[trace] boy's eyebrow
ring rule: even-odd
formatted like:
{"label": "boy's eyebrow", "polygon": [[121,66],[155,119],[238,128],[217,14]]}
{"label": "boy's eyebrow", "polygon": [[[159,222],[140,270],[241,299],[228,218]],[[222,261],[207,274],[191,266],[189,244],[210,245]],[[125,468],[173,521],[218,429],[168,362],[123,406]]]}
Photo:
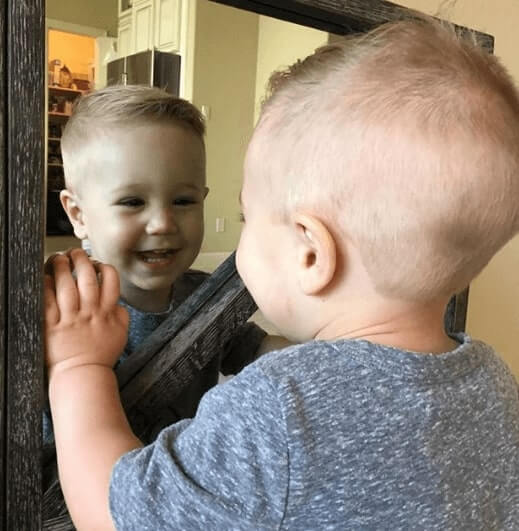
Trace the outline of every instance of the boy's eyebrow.
{"label": "boy's eyebrow", "polygon": [[[115,194],[125,191],[134,189],[138,190],[142,188],[147,186],[146,180],[142,182],[127,183],[113,189],[111,192]],[[174,188],[190,188],[196,191],[200,191],[204,189],[204,187],[197,186],[197,185],[190,182],[186,182],[184,183],[179,183]]]}
{"label": "boy's eyebrow", "polygon": [[204,186],[200,187],[192,183],[181,183],[179,186],[190,188],[191,188],[198,191],[202,190],[206,187]]}
{"label": "boy's eyebrow", "polygon": [[242,205],[242,192],[240,188],[239,196],[238,198],[240,206]]}

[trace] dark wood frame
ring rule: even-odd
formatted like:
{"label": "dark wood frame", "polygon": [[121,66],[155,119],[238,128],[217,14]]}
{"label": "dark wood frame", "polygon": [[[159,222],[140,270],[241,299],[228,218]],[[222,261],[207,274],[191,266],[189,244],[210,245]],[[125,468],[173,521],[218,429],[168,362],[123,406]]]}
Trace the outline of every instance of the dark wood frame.
{"label": "dark wood frame", "polygon": [[[44,145],[44,28],[45,0],[3,0],[0,4],[0,326],[0,517],[0,529],[42,529],[41,462],[41,410],[44,394],[42,323],[42,276],[44,220]],[[253,310],[254,306],[240,283],[231,260],[209,284],[188,305],[181,319],[191,327],[180,353],[177,349],[174,362],[169,361],[169,378],[183,381],[204,361],[198,348],[201,341],[211,333],[205,325],[208,313],[214,317],[215,327],[221,331],[239,325]],[[382,0],[211,0],[221,3],[339,34],[366,30],[383,22],[410,15],[408,10]],[[142,358],[130,375],[121,375],[128,389],[140,378],[141,383],[161,378],[149,375],[161,365],[148,359],[165,361],[172,337],[183,332],[178,321],[147,345],[151,350],[142,349]],[[458,329],[465,325],[466,296],[451,310]],[[70,525],[63,516],[45,526],[50,529],[69,529]],[[478,32],[479,43],[492,52],[493,37]],[[127,398],[138,410],[145,401],[137,403],[134,395]]]}
{"label": "dark wood frame", "polygon": [[0,434],[2,451],[0,477],[2,482],[0,503],[1,529],[38,529],[41,516],[41,466],[40,462],[41,432],[41,406],[43,399],[42,287],[43,231],[43,190],[44,65],[44,0],[25,2],[5,0],[0,3],[0,36],[2,43],[0,50],[0,119],[1,127],[0,206],[1,306],[0,359],[2,391],[2,404]]}

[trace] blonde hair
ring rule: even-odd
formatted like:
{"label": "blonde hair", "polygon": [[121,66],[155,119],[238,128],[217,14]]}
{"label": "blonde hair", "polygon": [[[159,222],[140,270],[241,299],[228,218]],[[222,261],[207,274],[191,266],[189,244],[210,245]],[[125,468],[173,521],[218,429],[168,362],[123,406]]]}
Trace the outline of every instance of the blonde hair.
{"label": "blonde hair", "polygon": [[204,118],[198,109],[188,101],[174,96],[160,89],[141,85],[114,85],[82,96],[75,104],[72,115],[68,121],[62,135],[61,146],[64,162],[67,185],[81,177],[82,170],[81,153],[89,149],[89,142],[97,137],[100,131],[118,127],[130,127],[137,124],[150,123],[168,124],[183,127],[192,132],[204,146],[205,125]]}
{"label": "blonde hair", "polygon": [[346,38],[343,43],[321,48],[308,58],[271,77],[269,97],[264,104],[257,131],[258,149],[270,152],[260,154],[268,185],[282,198],[283,216],[298,207],[318,213],[334,233],[355,243],[376,290],[382,295],[416,301],[430,300],[462,291],[505,243],[519,231],[519,95],[511,79],[499,61],[449,25],[422,19],[389,23],[363,35]]}

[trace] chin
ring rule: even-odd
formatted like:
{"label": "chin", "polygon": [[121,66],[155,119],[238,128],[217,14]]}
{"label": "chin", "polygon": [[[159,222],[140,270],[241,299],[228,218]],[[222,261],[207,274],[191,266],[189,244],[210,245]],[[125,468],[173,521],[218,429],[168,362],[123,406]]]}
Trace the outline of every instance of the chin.
{"label": "chin", "polygon": [[160,291],[171,288],[175,281],[176,277],[174,278],[169,278],[164,280],[146,283],[141,286],[141,289],[149,291]]}

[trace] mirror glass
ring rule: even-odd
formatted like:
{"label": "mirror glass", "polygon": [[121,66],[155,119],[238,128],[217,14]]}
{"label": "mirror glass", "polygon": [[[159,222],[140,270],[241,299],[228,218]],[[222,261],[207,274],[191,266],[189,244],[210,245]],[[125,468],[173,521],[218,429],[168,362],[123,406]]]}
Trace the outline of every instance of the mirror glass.
{"label": "mirror glass", "polygon": [[[238,199],[241,183],[244,154],[258,116],[270,73],[304,57],[334,37],[328,33],[204,0],[142,0],[131,2],[116,0],[47,0],[46,7],[48,83],[46,98],[48,110],[47,143],[47,234],[45,244],[45,255],[82,244],[73,235],[71,226],[59,202],[59,192],[64,185],[59,139],[74,101],[82,92],[121,82],[136,82],[171,87],[172,82],[178,94],[194,103],[206,117],[207,180],[210,192],[205,202],[205,236],[201,252],[193,265],[195,269],[211,272],[236,248],[241,228]],[[179,64],[167,64],[153,74],[150,70],[150,54],[165,60],[180,55]],[[266,330],[274,331],[258,312],[254,317]]]}
{"label": "mirror glass", "polygon": [[[118,0],[46,0],[47,27],[48,103],[47,176],[48,183],[46,255],[81,243],[73,237],[71,228],[59,203],[58,192],[63,186],[63,174],[59,138],[74,100],[83,91],[102,87],[109,83],[121,81],[116,65],[122,58],[151,50],[180,55],[179,95],[193,102],[205,115],[207,123],[207,176],[210,192],[205,203],[205,237],[201,254],[193,266],[210,272],[236,248],[240,231],[238,196],[241,184],[243,157],[256,120],[268,78],[271,72],[309,54],[330,39],[327,33],[204,0],[149,0],[129,2]],[[144,63],[139,82],[154,82]]]}

